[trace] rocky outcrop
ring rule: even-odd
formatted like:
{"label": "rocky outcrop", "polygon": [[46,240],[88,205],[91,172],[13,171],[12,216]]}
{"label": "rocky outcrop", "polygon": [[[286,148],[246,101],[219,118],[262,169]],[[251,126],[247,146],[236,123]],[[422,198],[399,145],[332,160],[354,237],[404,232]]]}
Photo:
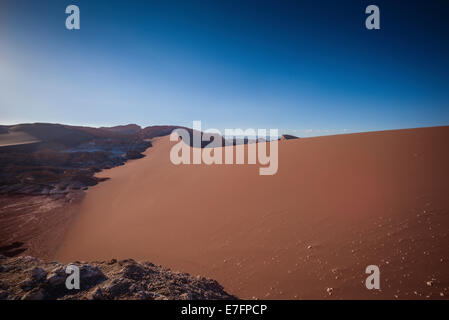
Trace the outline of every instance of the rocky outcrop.
{"label": "rocky outcrop", "polygon": [[281,140],[286,140],[299,139],[299,138],[293,135],[285,134],[283,136],[282,134]]}
{"label": "rocky outcrop", "polygon": [[0,255],[0,299],[18,300],[71,299],[89,299],[112,300],[116,299],[149,300],[167,300],[178,299],[182,300],[203,299],[237,299],[236,297],[228,294],[218,282],[199,276],[195,277],[185,273],[176,272],[148,262],[137,262],[131,259],[118,261],[114,260],[88,263],[75,261],[72,265],[78,266],[80,273],[80,289],[67,289],[65,283],[68,276],[66,269],[67,265],[55,262],[45,262],[29,256],[21,256],[10,259]]}

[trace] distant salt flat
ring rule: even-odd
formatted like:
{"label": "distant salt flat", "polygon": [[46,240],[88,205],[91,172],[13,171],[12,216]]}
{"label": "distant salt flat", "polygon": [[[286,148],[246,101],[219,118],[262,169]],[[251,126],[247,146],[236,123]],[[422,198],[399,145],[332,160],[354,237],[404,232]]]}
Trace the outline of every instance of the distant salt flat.
{"label": "distant salt flat", "polygon": [[11,131],[8,133],[4,134],[0,134],[0,147],[10,146],[17,145],[27,144],[40,142],[40,140],[32,136],[25,132],[21,131]]}

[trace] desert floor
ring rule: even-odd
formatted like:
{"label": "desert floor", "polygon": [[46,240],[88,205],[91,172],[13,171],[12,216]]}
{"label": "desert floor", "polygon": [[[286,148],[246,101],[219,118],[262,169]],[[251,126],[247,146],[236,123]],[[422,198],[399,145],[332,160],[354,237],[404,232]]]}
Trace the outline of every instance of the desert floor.
{"label": "desert floor", "polygon": [[[399,299],[448,298],[449,292],[449,127],[428,128],[353,134],[279,141],[279,170],[275,176],[259,176],[258,165],[173,165],[168,157],[172,144],[166,136],[154,140],[154,146],[146,151],[146,157],[100,173],[111,179],[89,189],[81,205],[80,212],[54,258],[62,261],[134,258],[138,260],[148,260],[176,270],[207,276],[219,281],[227,291],[242,298],[279,299],[341,298],[362,299],[378,298]],[[364,284],[366,278],[365,269],[369,265],[379,265],[381,290],[367,290]]]}

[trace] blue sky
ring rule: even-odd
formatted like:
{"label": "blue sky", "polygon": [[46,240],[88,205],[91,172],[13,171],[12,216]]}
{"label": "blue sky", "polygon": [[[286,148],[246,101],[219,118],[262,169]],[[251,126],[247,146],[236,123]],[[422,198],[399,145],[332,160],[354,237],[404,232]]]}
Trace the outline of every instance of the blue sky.
{"label": "blue sky", "polygon": [[[42,1],[2,0],[0,4],[0,123],[49,122],[97,126],[136,123],[143,126],[158,124],[174,124],[192,126],[192,120],[201,120],[204,128],[279,128],[282,132],[303,136],[442,125],[449,125],[449,4],[445,1],[381,1],[265,1],[261,0],[193,1]],[[70,4],[78,5],[81,12],[81,30],[70,31],[65,28],[65,7]],[[379,5],[381,13],[381,30],[366,30],[365,25],[365,7],[370,4]]]}

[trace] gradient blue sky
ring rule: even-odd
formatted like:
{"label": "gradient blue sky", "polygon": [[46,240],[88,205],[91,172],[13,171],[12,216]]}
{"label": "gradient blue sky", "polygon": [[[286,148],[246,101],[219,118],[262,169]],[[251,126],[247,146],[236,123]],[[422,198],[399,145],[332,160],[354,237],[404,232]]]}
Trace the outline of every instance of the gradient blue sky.
{"label": "gradient blue sky", "polygon": [[[201,120],[204,128],[279,128],[282,132],[303,136],[441,125],[449,125],[449,1],[423,1],[376,0],[366,1],[264,1],[260,0],[148,1],[44,1],[0,0],[0,123],[49,122],[96,126],[135,123],[144,126],[156,124],[178,124],[192,127],[192,120]],[[71,32],[65,28],[65,7],[70,4],[79,5],[81,13],[81,30]],[[370,31],[365,28],[365,7],[370,4],[379,5],[381,12],[381,30]]]}

